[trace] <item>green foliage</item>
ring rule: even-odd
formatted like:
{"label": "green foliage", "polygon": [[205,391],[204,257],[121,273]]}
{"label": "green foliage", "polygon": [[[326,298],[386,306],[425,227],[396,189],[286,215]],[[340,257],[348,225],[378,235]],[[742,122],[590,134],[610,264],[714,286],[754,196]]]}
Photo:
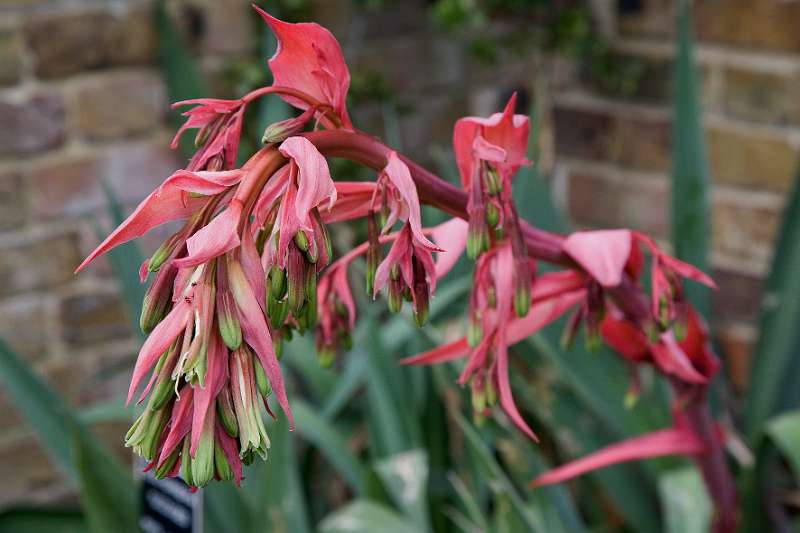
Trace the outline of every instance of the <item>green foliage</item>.
{"label": "green foliage", "polygon": [[[672,203],[672,239],[676,256],[704,271],[708,270],[708,256],[710,244],[710,214],[709,195],[710,175],[705,143],[705,135],[701,122],[697,74],[693,56],[693,48],[691,32],[690,3],[685,0],[681,0],[679,4],[677,48],[674,76],[673,128]],[[699,284],[689,283],[686,288],[687,298],[707,318],[710,312],[710,299],[709,290]]]}

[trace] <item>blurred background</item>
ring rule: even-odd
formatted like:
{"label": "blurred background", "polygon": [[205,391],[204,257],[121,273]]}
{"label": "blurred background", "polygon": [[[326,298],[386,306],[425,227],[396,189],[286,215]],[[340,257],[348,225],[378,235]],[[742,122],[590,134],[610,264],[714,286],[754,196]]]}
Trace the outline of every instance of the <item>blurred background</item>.
{"label": "blurred background", "polygon": [[[784,209],[790,199],[800,146],[800,2],[783,0],[696,0],[688,10],[693,19],[697,78],[688,75],[703,114],[702,130],[697,129],[691,101],[682,117],[676,84],[677,0],[277,0],[257,3],[288,20],[320,22],[340,39],[353,76],[349,105],[356,127],[380,136],[424,164],[452,179],[451,133],[454,120],[468,114],[484,115],[500,110],[513,90],[521,96],[518,111],[534,118],[535,190],[520,186],[532,199],[524,205],[528,218],[551,228],[631,227],[673,244],[675,163],[681,156],[692,179],[676,203],[700,207],[699,231],[681,254],[705,264],[719,285],[706,310],[726,369],[717,392],[720,417],[732,428],[747,410],[754,387],[781,389],[799,383],[792,363],[797,334],[786,329],[774,372],[753,385],[751,364],[764,322],[760,312]],[[135,329],[137,288],[121,263],[151,252],[167,234],[164,230],[75,277],[71,272],[118,219],[186,160],[168,147],[176,125],[168,103],[188,96],[236,97],[271,80],[265,63],[275,46],[247,1],[231,0],[0,0],[0,336],[21,362],[52,386],[59,408],[75,408],[54,418],[75,417],[127,460],[121,439],[130,422],[119,405],[141,338]],[[422,449],[429,492],[424,520],[410,530],[460,531],[446,515],[481,522],[461,493],[476,493],[476,505],[489,514],[537,501],[546,524],[551,510],[568,532],[591,524],[603,531],[670,529],[668,520],[647,521],[649,511],[662,518],[669,508],[659,476],[675,464],[615,469],[602,480],[571,488],[572,493],[597,495],[597,501],[572,503],[565,489],[530,494],[521,477],[623,437],[666,424],[664,390],[650,386],[654,407],[623,409],[627,370],[605,354],[561,356],[556,342],[547,351],[535,342],[517,350],[527,361],[515,388],[530,397],[522,404],[535,429],[546,434],[543,456],[498,421],[478,434],[468,421],[447,414],[469,406],[446,371],[395,369],[392,363],[448,333],[435,329],[424,339],[377,311],[371,316],[396,332],[377,369],[363,353],[343,357],[332,371],[312,370],[313,355],[297,355],[295,398],[306,396],[308,418],[333,401],[339,402],[319,420],[324,429],[344,432],[287,448],[297,471],[307,521],[302,528],[287,518],[284,531],[300,531],[366,492],[404,514],[374,462],[395,452]],[[61,508],[71,520],[86,490],[41,442],[41,431],[27,423],[16,392],[0,388],[0,510]],[[384,408],[399,411],[399,443],[382,447],[374,435],[394,434],[391,426],[373,427],[358,398],[372,394],[364,384],[381,379],[407,384]],[[352,450],[354,469],[367,480],[356,490],[318,447],[328,441]],[[480,482],[481,475],[453,475],[474,468],[445,452],[468,441],[478,446],[467,453],[509,485]],[[641,488],[640,511],[621,510],[628,494],[612,487],[615,478]],[[778,500],[779,518],[789,520],[798,508],[798,492],[784,487]],[[769,399],[757,419],[797,407],[796,399]],[[460,277],[441,300],[463,301],[468,277]],[[509,479],[494,470],[521,458],[529,462]],[[251,153],[263,127],[256,116],[245,135]],[[591,368],[608,370],[608,388],[593,389]],[[744,436],[739,460],[752,462],[757,441]],[[632,420],[595,413],[597,397]],[[562,426],[583,423],[587,441]],[[448,426],[446,441],[432,444],[430,436]],[[795,256],[798,238],[776,255]],[[463,326],[457,313],[450,313],[455,330]],[[307,353],[309,341],[289,352]],[[353,169],[340,164],[337,178]],[[4,366],[6,380],[18,379]],[[529,523],[508,530],[529,531]]]}

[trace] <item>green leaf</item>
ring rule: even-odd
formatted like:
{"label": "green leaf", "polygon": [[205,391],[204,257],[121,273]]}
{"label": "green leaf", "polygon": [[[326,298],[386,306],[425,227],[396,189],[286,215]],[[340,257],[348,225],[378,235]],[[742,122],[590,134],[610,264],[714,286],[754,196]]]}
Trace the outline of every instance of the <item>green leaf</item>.
{"label": "green leaf", "polygon": [[[40,442],[56,464],[75,484],[81,484],[82,491],[92,495],[98,491],[115,495],[115,511],[119,517],[133,518],[134,522],[137,507],[136,488],[129,471],[79,420],[66,401],[36,375],[31,368],[0,338],[0,376],[7,390],[25,417],[28,425],[37,435]],[[122,528],[129,522],[120,523]]]}
{"label": "green leaf", "polygon": [[665,533],[707,533],[710,529],[713,507],[706,491],[702,477],[696,468],[689,466],[671,470],[660,476],[658,484],[660,497],[665,520]]}
{"label": "green leaf", "polygon": [[511,507],[529,531],[546,531],[545,527],[526,504],[512,482],[495,459],[491,450],[483,440],[475,428],[465,419],[461,413],[456,413],[455,418],[465,437],[470,449],[474,452],[480,463],[481,469],[488,479],[490,487],[495,496],[506,498]]}
{"label": "green leaf", "polygon": [[427,489],[429,473],[429,465],[427,453],[424,449],[415,449],[384,458],[376,462],[375,467],[376,472],[396,504],[401,508],[409,519],[415,522],[420,530],[430,530],[430,520],[427,507]]}
{"label": "green leaf", "polygon": [[[259,485],[265,496],[263,501],[254,501],[252,505],[264,507],[266,514],[265,518],[272,523],[274,530],[301,533],[310,532],[309,515],[303,491],[302,482],[297,463],[296,448],[285,417],[281,417],[267,428],[271,442],[268,460],[262,464],[264,474],[255,476],[254,482]],[[243,490],[250,490],[246,486]]]}
{"label": "green leaf", "polygon": [[[674,72],[673,136],[672,203],[672,239],[677,257],[694,265],[705,272],[708,267],[708,254],[710,239],[710,220],[709,191],[710,175],[704,132],[701,122],[702,113],[699,103],[697,74],[693,56],[691,9],[689,0],[680,0],[677,24],[677,51]],[[708,317],[710,310],[709,289],[695,283],[688,283],[686,289],[687,297],[704,316]]]}
{"label": "green leaf", "polygon": [[[158,51],[160,63],[164,74],[169,97],[173,102],[206,96],[210,94],[209,86],[200,69],[198,64],[194,59],[182,39],[167,11],[164,0],[159,0],[155,8],[155,25],[158,37]],[[181,151],[186,157],[190,157],[194,150],[191,136],[185,136],[180,145]],[[180,111],[173,111],[171,115],[176,125],[180,124]]]}
{"label": "green leaf", "polygon": [[790,465],[797,479],[800,480],[800,411],[796,410],[779,416],[774,418],[767,423],[767,434]]}
{"label": "green leaf", "polygon": [[373,533],[377,532],[386,533],[419,533],[419,529],[414,524],[409,522],[388,507],[366,500],[358,500],[324,518],[318,528],[319,533]]}
{"label": "green leaf", "polygon": [[774,259],[763,297],[758,340],[751,358],[752,363],[751,378],[746,399],[745,432],[752,446],[756,442],[764,422],[782,410],[797,407],[797,399],[787,405],[784,398],[794,393],[793,379],[797,375],[793,366],[800,346],[800,300],[797,296],[800,292],[800,239],[800,171],[795,180],[794,189],[784,211],[782,228],[775,249]]}
{"label": "green leaf", "polygon": [[[145,287],[139,280],[138,268],[144,260],[141,250],[136,242],[130,241],[108,251],[106,255],[111,267],[112,272],[120,287],[122,298],[129,323],[132,332],[143,339],[143,335],[139,325],[139,321],[142,303],[145,293]],[[107,181],[103,181],[103,188],[106,199],[107,211],[114,227],[119,226],[126,218],[124,211],[113,189]],[[101,230],[96,224],[95,229],[99,239],[103,239],[107,232]]]}
{"label": "green leaf", "polygon": [[97,456],[95,447],[82,436],[81,429],[76,427],[74,435],[77,468],[80,476],[81,494],[81,502],[91,533],[102,533],[113,531],[136,533],[139,529],[137,524],[138,506],[127,497],[120,497],[121,492],[134,492],[135,488],[129,477],[125,474],[121,477],[112,469],[106,469]]}
{"label": "green leaf", "polygon": [[5,510],[0,515],[0,531],[19,533],[38,533],[47,532],[70,533],[82,533],[88,531],[86,522],[82,514],[78,511],[35,508],[35,509],[18,508]]}
{"label": "green leaf", "polygon": [[321,416],[309,405],[301,400],[295,400],[292,405],[293,412],[296,420],[296,426],[298,433],[315,446],[340,473],[353,491],[358,495],[362,495],[364,491],[364,481],[366,477],[366,472],[354,454],[350,451],[346,438],[339,433],[335,427]]}

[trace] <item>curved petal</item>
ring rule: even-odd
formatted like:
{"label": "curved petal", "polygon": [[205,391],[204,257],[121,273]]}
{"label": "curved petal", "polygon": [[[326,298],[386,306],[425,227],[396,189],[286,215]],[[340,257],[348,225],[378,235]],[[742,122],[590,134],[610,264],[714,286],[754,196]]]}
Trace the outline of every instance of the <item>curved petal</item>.
{"label": "curved petal", "polygon": [[627,230],[603,230],[599,231],[581,231],[570,234],[565,240],[562,246],[563,250],[591,275],[596,281],[605,287],[616,287],[621,281],[623,272],[631,252],[632,240],[631,232]]}
{"label": "curved petal", "polygon": [[424,236],[422,228],[421,213],[420,205],[416,187],[409,170],[407,166],[398,156],[396,152],[390,150],[387,163],[382,172],[391,182],[400,194],[408,210],[408,221],[415,240],[432,251],[441,251],[438,247]]}
{"label": "curved petal", "polygon": [[441,279],[448,273],[458,261],[462,254],[466,246],[468,227],[468,223],[462,219],[458,218],[454,218],[436,226],[432,230],[432,235],[433,241],[443,250],[437,254],[435,266],[435,275],[436,279]]}
{"label": "curved petal", "polygon": [[705,447],[701,439],[687,429],[681,429],[672,428],[654,432],[614,444],[577,460],[564,465],[539,476],[530,485],[537,487],[562,482],[600,468],[628,461],[645,459],[670,455],[695,455],[705,452]]}
{"label": "curved petal", "polygon": [[283,155],[293,160],[298,169],[298,185],[297,194],[294,205],[297,217],[303,229],[311,230],[311,224],[309,218],[309,212],[315,207],[321,206],[325,200],[328,200],[328,209],[335,204],[337,197],[337,190],[331,177],[327,163],[324,157],[310,141],[304,137],[289,137],[280,145],[279,150]]}
{"label": "curved petal", "polygon": [[442,345],[417,355],[405,358],[400,361],[400,364],[405,365],[430,364],[436,364],[453,360],[467,356],[470,351],[466,338],[462,338],[458,340],[444,345]]}
{"label": "curved petal", "polygon": [[[340,46],[335,37],[325,28],[315,23],[302,23],[294,24],[281,21],[254,5],[255,9],[267,23],[275,34],[278,41],[278,49],[269,62],[275,86],[283,86],[298,90],[308,94],[320,102],[331,105],[342,120],[345,127],[352,127],[346,108],[346,98],[350,82],[350,75]],[[303,110],[308,109],[308,103],[300,99],[290,96],[280,95],[286,102]]]}
{"label": "curved petal", "polygon": [[504,411],[514,423],[520,429],[535,442],[539,442],[538,438],[523,419],[517,408],[513,398],[509,380],[508,357],[508,352],[505,340],[501,340],[497,348],[496,370],[500,403]]}
{"label": "curved petal", "polygon": [[238,232],[238,227],[242,214],[243,206],[241,201],[233,199],[225,210],[217,216],[207,225],[198,231],[187,240],[187,247],[188,253],[186,257],[175,259],[172,263],[179,268],[186,268],[204,263],[233,249],[240,245],[240,238]]}

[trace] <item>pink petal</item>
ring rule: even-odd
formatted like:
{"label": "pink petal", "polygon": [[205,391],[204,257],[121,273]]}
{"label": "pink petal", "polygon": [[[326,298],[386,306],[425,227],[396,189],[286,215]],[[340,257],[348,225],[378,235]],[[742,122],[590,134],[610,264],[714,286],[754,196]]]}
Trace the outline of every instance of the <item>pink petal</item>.
{"label": "pink petal", "polygon": [[250,231],[244,231],[240,249],[240,256],[241,264],[244,274],[253,290],[254,294],[259,295],[257,299],[263,311],[266,304],[265,299],[266,290],[265,285],[266,275],[252,235]]}
{"label": "pink petal", "polygon": [[477,135],[473,142],[473,152],[478,158],[485,161],[502,162],[506,160],[506,152],[503,148],[488,142],[482,135]]}
{"label": "pink petal", "polygon": [[228,378],[228,352],[220,337],[215,335],[210,344],[207,355],[207,371],[205,381],[205,387],[195,387],[194,402],[191,435],[191,445],[190,454],[194,457],[200,439],[204,423],[210,409],[214,408],[214,402]]}
{"label": "pink petal", "polygon": [[402,365],[433,364],[442,363],[464,357],[470,352],[470,348],[465,337],[461,339],[444,345],[439,346],[430,350],[414,356],[405,358],[400,361]]}
{"label": "pink petal", "polygon": [[[278,41],[278,48],[275,54],[268,62],[272,72],[275,86],[287,87],[307,93],[321,103],[329,104],[340,117],[346,127],[350,128],[351,124],[346,108],[346,97],[350,81],[350,75],[340,46],[335,37],[326,29],[316,23],[306,23],[292,24],[281,21],[254,5],[255,9],[269,25],[275,34]],[[295,97],[280,95],[284,100],[294,106],[304,110],[309,107],[306,102]]]}
{"label": "pink petal", "polygon": [[99,256],[119,245],[141,236],[155,227],[173,220],[188,218],[209,200],[202,198],[186,198],[185,192],[193,192],[206,195],[220,193],[241,179],[241,171],[211,172],[191,172],[180,169],[171,176],[157,189],[138,205],[132,214],[103,241],[81,264],[75,272],[79,271]]}
{"label": "pink petal", "polygon": [[243,466],[238,451],[237,440],[229,436],[218,423],[215,427],[215,436],[222,449],[233,472],[236,485],[240,486],[243,475]]}
{"label": "pink petal", "polygon": [[424,236],[422,228],[420,205],[416,187],[409,170],[406,164],[398,157],[396,152],[390,150],[387,163],[382,172],[391,182],[398,191],[407,207],[408,211],[408,222],[415,239],[424,246],[434,251],[441,251],[438,247]]}
{"label": "pink petal", "polygon": [[271,336],[264,315],[240,264],[235,261],[228,261],[228,270],[232,292],[239,310],[239,317],[244,339],[255,351],[266,373],[274,392],[281,407],[287,416],[292,430],[294,426],[293,417],[290,409],[280,367],[274,352]]}
{"label": "pink petal", "polygon": [[188,253],[186,257],[175,259],[172,263],[179,268],[186,268],[204,263],[227,252],[240,245],[240,238],[238,232],[238,226],[241,219],[243,206],[240,200],[233,199],[225,210],[214,218],[210,223],[198,231],[187,240]]}
{"label": "pink petal", "polygon": [[141,348],[136,362],[127,397],[127,405],[130,403],[137,388],[143,378],[172,343],[186,327],[192,316],[190,304],[184,300],[181,300],[153,330]]}
{"label": "pink petal", "polygon": [[410,268],[412,249],[410,232],[407,225],[398,234],[398,236],[393,243],[388,254],[378,266],[375,276],[373,296],[377,295],[380,290],[385,286],[388,281],[393,264],[399,264],[405,283],[410,287],[412,283]]}
{"label": "pink petal", "polygon": [[606,287],[616,287],[621,281],[623,272],[631,252],[631,232],[627,230],[603,230],[593,231],[575,232],[568,236],[562,245],[564,252],[570,256],[594,278],[597,282]]}
{"label": "pink petal", "polygon": [[348,322],[350,330],[354,330],[356,319],[356,306],[350,289],[346,266],[338,267],[333,277],[334,288],[337,295],[344,305],[348,312]]}
{"label": "pink petal", "polygon": [[587,292],[583,289],[563,293],[535,303],[528,314],[523,318],[514,319],[508,324],[507,339],[509,344],[514,344],[526,338],[561,317],[572,307],[585,299]]}
{"label": "pink petal", "polygon": [[662,334],[659,342],[651,346],[651,352],[656,365],[664,372],[675,376],[690,383],[705,384],[708,382],[707,378],[698,372],[694,367],[684,351],[678,344],[672,331],[668,331]]}
{"label": "pink petal", "polygon": [[588,279],[586,275],[580,272],[573,270],[563,270],[565,271],[552,272],[544,274],[536,278],[532,288],[532,300],[535,302],[541,300],[545,300],[563,293],[570,292],[581,289],[585,287]]}
{"label": "pink petal", "polygon": [[432,233],[433,240],[443,251],[437,254],[435,269],[435,275],[436,279],[441,279],[449,272],[458,261],[466,246],[468,227],[468,223],[461,219],[457,218],[453,218],[433,228]]}
{"label": "pink petal", "polygon": [[663,252],[652,238],[640,232],[633,232],[634,238],[646,245],[653,255],[657,257],[664,265],[678,273],[681,276],[699,282],[712,288],[717,288],[715,282],[706,274],[695,267],[671,256]]}
{"label": "pink petal", "polygon": [[189,384],[185,384],[180,390],[178,398],[173,405],[168,434],[161,448],[161,452],[158,460],[158,464],[163,463],[169,456],[174,451],[191,429],[192,423],[193,389]]}
{"label": "pink petal", "polygon": [[695,455],[704,453],[705,447],[702,441],[692,432],[687,429],[680,429],[672,428],[657,431],[611,445],[601,450],[552,470],[536,478],[532,483],[532,487],[538,487],[568,480],[588,472],[612,465],[628,461],[645,459],[670,455]]}
{"label": "pink petal", "polygon": [[336,181],[335,184],[337,191],[337,200],[335,204],[327,210],[321,211],[323,222],[328,223],[357,219],[365,217],[368,213],[371,207],[372,201],[376,186],[374,182],[344,182]]}
{"label": "pink petal", "polygon": [[321,206],[324,200],[328,200],[328,210],[337,200],[337,190],[331,177],[327,163],[324,157],[308,139],[299,136],[287,138],[280,146],[279,151],[285,156],[292,159],[298,168],[298,187],[296,199],[294,204],[297,218],[302,228],[311,231],[311,223],[309,219],[309,213],[314,207]]}
{"label": "pink petal", "polygon": [[498,384],[500,403],[504,411],[514,423],[519,428],[535,442],[539,442],[538,438],[523,419],[516,406],[513,398],[509,380],[508,357],[507,346],[504,339],[498,339],[498,343],[496,357],[496,373]]}
{"label": "pink petal", "polygon": [[638,362],[648,360],[650,355],[650,347],[647,337],[644,332],[633,324],[623,319],[614,318],[609,312],[602,322],[600,328],[601,335],[607,344],[618,353],[630,361]]}

